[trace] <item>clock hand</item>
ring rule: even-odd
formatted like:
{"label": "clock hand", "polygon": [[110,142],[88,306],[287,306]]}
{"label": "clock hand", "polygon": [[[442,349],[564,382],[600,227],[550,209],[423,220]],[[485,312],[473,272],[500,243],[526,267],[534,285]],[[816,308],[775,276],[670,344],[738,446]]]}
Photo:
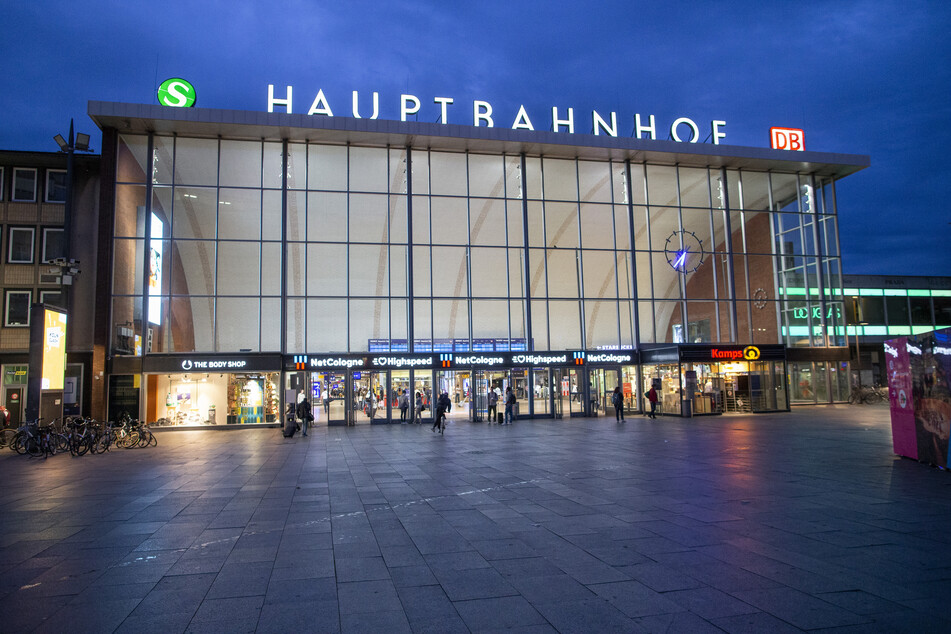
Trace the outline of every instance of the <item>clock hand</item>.
{"label": "clock hand", "polygon": [[687,251],[682,251],[677,259],[675,260],[674,265],[675,268],[684,265],[686,256],[687,255]]}

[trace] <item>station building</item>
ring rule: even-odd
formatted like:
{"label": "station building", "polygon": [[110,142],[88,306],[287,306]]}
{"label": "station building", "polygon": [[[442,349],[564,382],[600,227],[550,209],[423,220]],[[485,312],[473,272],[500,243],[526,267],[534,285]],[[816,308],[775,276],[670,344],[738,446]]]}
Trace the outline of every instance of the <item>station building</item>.
{"label": "station building", "polygon": [[288,404],[307,394],[320,423],[342,425],[399,421],[398,393],[421,394],[425,401],[447,391],[455,402],[451,416],[474,421],[487,420],[487,391],[514,389],[520,418],[614,415],[609,395],[620,387],[630,414],[646,409],[645,392],[656,384],[662,414],[685,415],[788,410],[792,404],[845,400],[849,387],[849,361],[836,207],[836,182],[870,164],[865,156],[416,122],[89,102],[89,114],[103,132],[98,269],[111,272],[111,282],[97,285],[97,305],[109,306],[110,318],[96,323],[97,365],[108,378],[109,416],[123,410],[169,424],[252,424],[277,422]]}

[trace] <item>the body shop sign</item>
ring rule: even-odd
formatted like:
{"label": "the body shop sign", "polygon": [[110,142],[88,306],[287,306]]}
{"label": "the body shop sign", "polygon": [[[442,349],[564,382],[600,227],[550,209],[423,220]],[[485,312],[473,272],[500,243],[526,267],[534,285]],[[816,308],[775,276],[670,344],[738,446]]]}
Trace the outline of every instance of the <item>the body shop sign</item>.
{"label": "the body shop sign", "polygon": [[143,360],[143,371],[147,373],[153,372],[168,373],[214,373],[280,371],[282,360],[282,355],[195,355],[148,355]]}

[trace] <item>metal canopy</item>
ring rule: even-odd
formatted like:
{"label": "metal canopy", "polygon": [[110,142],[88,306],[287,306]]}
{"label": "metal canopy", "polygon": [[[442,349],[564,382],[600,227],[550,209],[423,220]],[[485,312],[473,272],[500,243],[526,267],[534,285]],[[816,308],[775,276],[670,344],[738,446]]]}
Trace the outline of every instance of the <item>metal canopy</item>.
{"label": "metal canopy", "polygon": [[476,153],[542,155],[552,157],[643,162],[659,164],[807,173],[830,177],[841,178],[869,166],[869,157],[864,155],[812,152],[796,152],[763,148],[705,144],[545,131],[532,131],[431,123],[233,110],[164,107],[160,105],[89,101],[88,115],[101,129],[114,128],[120,133],[153,133],[212,138],[301,141],[383,147],[388,146]]}

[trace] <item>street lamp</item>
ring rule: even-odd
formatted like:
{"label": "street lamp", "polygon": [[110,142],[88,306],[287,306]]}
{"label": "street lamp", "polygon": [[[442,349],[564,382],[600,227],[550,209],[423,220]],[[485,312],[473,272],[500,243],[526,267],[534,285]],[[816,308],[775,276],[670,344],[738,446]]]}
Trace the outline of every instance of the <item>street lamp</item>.
{"label": "street lamp", "polygon": [[[66,263],[74,263],[71,259],[72,198],[73,192],[74,166],[74,152],[94,152],[89,146],[90,138],[89,134],[79,133],[74,135],[74,122],[71,118],[68,139],[64,139],[62,135],[58,134],[53,137],[54,141],[58,144],[60,151],[67,155],[66,190],[64,204],[64,251],[63,258]],[[64,307],[68,308],[66,291],[64,287]]]}
{"label": "street lamp", "polygon": [[867,321],[862,319],[861,308],[858,297],[853,295],[852,300],[853,315],[856,327],[855,332],[856,364],[858,379],[858,386],[861,387],[862,383],[861,375],[862,367],[859,344],[859,334],[858,327],[868,325]]}

